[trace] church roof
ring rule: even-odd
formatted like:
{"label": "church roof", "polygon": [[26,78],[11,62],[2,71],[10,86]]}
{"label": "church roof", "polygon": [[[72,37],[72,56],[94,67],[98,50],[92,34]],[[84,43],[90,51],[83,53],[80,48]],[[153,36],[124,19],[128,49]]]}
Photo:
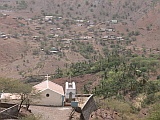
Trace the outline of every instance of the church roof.
{"label": "church roof", "polygon": [[44,81],[34,86],[35,89],[40,91],[40,92],[45,90],[48,89],[52,90],[53,91],[62,95],[64,95],[64,92],[63,87],[55,83],[48,80]]}

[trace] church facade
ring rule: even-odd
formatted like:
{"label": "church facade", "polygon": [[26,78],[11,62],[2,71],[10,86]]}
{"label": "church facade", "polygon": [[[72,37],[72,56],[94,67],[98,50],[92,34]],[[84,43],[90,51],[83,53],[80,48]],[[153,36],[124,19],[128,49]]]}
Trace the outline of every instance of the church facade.
{"label": "church facade", "polygon": [[40,99],[38,99],[34,100],[34,104],[36,105],[51,106],[64,106],[64,94],[63,87],[59,85],[48,80],[44,81],[38,84],[33,87],[40,95]]}

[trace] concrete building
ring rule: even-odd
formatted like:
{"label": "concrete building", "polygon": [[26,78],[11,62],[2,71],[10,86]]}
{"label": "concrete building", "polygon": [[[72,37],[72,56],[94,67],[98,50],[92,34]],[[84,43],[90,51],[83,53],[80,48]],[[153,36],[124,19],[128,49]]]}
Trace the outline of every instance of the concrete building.
{"label": "concrete building", "polygon": [[44,20],[47,21],[54,19],[53,18],[53,16],[45,16]]}
{"label": "concrete building", "polygon": [[59,51],[56,47],[52,47],[50,51],[52,53],[58,53]]}
{"label": "concrete building", "polygon": [[40,83],[32,87],[35,89],[36,89],[37,92],[40,93],[41,99],[38,99],[34,100],[34,104],[38,105],[51,106],[63,106],[64,104],[64,94],[63,87],[57,84],[52,82],[47,79],[47,80]]}
{"label": "concrete building", "polygon": [[70,82],[66,82],[65,87],[65,96],[66,102],[72,102],[70,101],[75,100],[76,91],[76,87],[75,82],[69,83]]}
{"label": "concrete building", "polygon": [[113,24],[117,24],[118,22],[118,20],[111,20],[112,25]]}

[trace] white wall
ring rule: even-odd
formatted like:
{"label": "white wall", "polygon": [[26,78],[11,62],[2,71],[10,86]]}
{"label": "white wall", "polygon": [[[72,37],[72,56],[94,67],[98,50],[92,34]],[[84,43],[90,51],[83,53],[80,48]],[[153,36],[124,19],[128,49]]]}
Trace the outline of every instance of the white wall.
{"label": "white wall", "polygon": [[[40,105],[55,106],[63,106],[62,100],[63,98],[61,97],[63,96],[55,92],[48,89],[47,89],[43,91],[42,91],[40,95],[41,97],[42,98],[38,100],[34,100],[34,104],[36,105]],[[49,97],[46,97],[46,94],[49,94]]]}
{"label": "white wall", "polygon": [[68,98],[69,98],[69,93],[72,92],[72,98],[75,98],[76,90],[74,89],[67,89],[65,93],[65,97]]}
{"label": "white wall", "polygon": [[[70,91],[72,94],[72,98],[75,98],[76,90],[75,82],[69,83],[70,82],[66,82],[65,87],[65,98],[69,99],[69,95]],[[69,84],[72,84],[71,88],[70,86],[69,88]]]}

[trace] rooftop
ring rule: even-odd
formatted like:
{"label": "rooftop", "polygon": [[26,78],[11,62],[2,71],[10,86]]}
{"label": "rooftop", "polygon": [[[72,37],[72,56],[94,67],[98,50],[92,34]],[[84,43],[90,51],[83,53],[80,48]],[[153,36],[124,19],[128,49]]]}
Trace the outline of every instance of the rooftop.
{"label": "rooftop", "polygon": [[45,90],[48,89],[49,89],[62,95],[64,95],[63,87],[59,85],[48,80],[44,81],[34,86],[34,88],[40,91],[40,92]]}

